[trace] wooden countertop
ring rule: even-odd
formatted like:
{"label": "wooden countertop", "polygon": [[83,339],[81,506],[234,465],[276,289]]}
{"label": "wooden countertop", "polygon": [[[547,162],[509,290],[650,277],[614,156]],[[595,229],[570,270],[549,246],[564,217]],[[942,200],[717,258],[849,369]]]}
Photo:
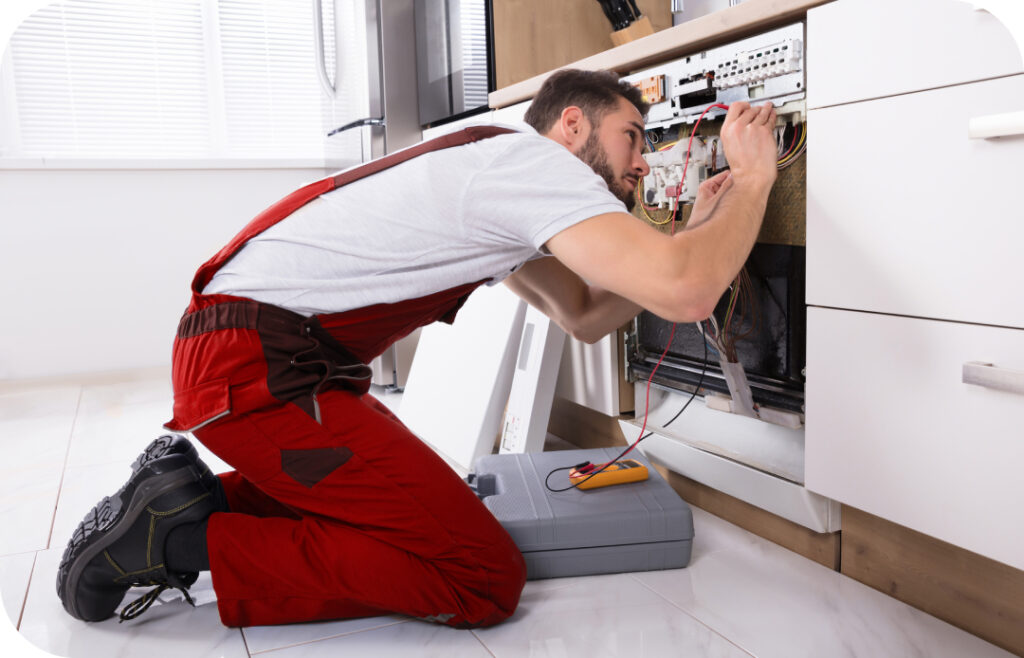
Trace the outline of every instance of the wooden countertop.
{"label": "wooden countertop", "polygon": [[[739,5],[718,11],[574,62],[564,67],[589,70],[608,69],[624,74],[656,63],[701,51],[719,44],[748,36],[790,22],[803,19],[808,8],[828,3],[833,0],[748,0]],[[489,93],[489,107],[499,108],[532,98],[550,73],[548,72]]]}

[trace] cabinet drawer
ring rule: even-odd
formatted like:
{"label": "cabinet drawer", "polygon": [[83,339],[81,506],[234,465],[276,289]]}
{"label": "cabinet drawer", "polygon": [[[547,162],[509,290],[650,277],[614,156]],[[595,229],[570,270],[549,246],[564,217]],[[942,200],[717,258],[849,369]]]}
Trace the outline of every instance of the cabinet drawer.
{"label": "cabinet drawer", "polygon": [[1024,304],[1020,304],[1020,264],[1024,242],[1024,208],[1020,200],[1024,136],[990,139],[968,139],[967,124],[973,116],[1024,110],[1024,74],[989,81],[810,111],[807,186],[807,300],[809,304],[1024,328]]}
{"label": "cabinet drawer", "polygon": [[811,307],[808,311],[805,486],[817,493],[1024,570],[1024,524],[1020,523],[1024,486],[1024,394],[963,383],[963,364],[978,361],[994,364],[1006,375],[1024,372],[1024,330],[980,326]]}
{"label": "cabinet drawer", "polygon": [[815,108],[974,81],[1024,72],[1020,51],[1009,30],[992,14],[974,9],[970,3],[953,0],[839,0],[810,10],[807,17],[807,74],[808,106]]}

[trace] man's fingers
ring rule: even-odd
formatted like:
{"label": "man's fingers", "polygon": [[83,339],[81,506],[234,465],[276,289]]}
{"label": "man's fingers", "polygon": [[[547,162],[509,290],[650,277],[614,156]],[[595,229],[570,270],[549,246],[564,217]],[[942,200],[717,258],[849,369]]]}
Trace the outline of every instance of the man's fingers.
{"label": "man's fingers", "polygon": [[750,104],[744,101],[738,101],[731,104],[727,113],[726,120],[736,123],[747,123],[751,121],[751,108]]}
{"label": "man's fingers", "polygon": [[705,181],[705,184],[720,185],[731,173],[727,170],[715,175]]}
{"label": "man's fingers", "polygon": [[714,183],[713,191],[716,195],[722,192],[722,190],[726,189],[731,179],[732,172],[728,170],[721,172],[708,181]]}
{"label": "man's fingers", "polygon": [[731,104],[727,113],[727,121],[740,125],[744,125],[749,123],[762,125],[766,125],[775,121],[775,113],[773,104],[769,102],[759,106],[751,106],[748,102],[742,101],[738,101]]}
{"label": "man's fingers", "polygon": [[708,200],[718,195],[724,188],[728,182],[732,172],[728,171],[721,172],[706,180],[700,185],[699,191],[700,195],[703,199]]}

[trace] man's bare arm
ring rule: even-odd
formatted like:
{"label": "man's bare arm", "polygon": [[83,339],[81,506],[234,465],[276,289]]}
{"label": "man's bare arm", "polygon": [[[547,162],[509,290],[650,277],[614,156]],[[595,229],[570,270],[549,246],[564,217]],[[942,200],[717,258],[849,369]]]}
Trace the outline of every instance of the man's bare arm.
{"label": "man's bare arm", "polygon": [[589,285],[576,274],[555,258],[542,258],[529,262],[514,274],[505,280],[506,285],[523,299],[556,322],[566,333],[583,342],[594,343],[632,318],[642,310],[639,305],[605,289]]}
{"label": "man's bare arm", "polygon": [[708,219],[673,236],[665,235],[625,213],[610,213],[590,218],[555,235],[546,243],[550,252],[571,270],[593,285],[613,292],[634,302],[668,320],[680,322],[701,320],[707,317],[748,256],[761,225],[769,193],[776,176],[777,146],[771,129],[776,116],[772,107],[753,108],[745,103],[734,103],[721,132],[731,167],[731,175],[723,178]]}

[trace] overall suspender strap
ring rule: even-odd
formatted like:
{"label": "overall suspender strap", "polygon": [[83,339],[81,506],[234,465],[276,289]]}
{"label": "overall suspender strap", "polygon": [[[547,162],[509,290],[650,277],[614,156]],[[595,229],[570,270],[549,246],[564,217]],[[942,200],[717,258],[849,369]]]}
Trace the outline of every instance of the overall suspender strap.
{"label": "overall suspender strap", "polygon": [[466,144],[498,135],[517,132],[510,129],[493,126],[474,126],[426,141],[362,165],[304,186],[283,198],[259,214],[218,253],[199,268],[192,282],[193,293],[199,294],[222,266],[242,248],[247,241],[279,222],[304,205],[323,194],[401,163],[428,152]]}

